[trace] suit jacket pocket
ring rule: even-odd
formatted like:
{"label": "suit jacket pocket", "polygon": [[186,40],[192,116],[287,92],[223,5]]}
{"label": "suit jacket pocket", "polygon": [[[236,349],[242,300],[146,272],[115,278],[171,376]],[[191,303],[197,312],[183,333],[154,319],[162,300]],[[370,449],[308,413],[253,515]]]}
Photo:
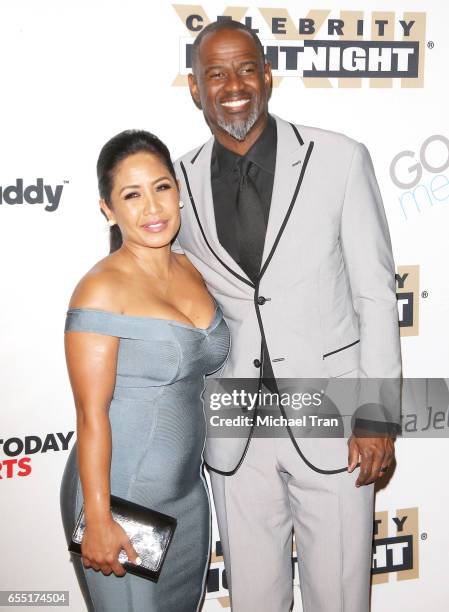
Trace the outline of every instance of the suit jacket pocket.
{"label": "suit jacket pocket", "polygon": [[360,339],[355,339],[323,355],[324,366],[327,372],[330,377],[339,376],[344,374],[352,370],[357,370],[359,366],[360,352]]}

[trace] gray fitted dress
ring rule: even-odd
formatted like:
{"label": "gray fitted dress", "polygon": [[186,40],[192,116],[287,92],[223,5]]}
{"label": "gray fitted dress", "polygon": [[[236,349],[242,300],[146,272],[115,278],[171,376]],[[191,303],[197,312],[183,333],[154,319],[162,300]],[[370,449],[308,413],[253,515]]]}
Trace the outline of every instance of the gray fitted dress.
{"label": "gray fitted dress", "polygon": [[[67,311],[65,331],[93,332],[120,337],[116,383],[109,411],[112,434],[112,454],[110,474],[111,493],[175,517],[178,523],[158,584],[130,574],[120,577],[83,567],[80,555],[70,554],[88,610],[98,612],[194,612],[199,609],[203,598],[210,546],[210,501],[203,473],[202,457],[206,431],[201,394],[204,388],[205,376],[218,370],[224,363],[229,352],[230,335],[220,307],[217,303],[213,319],[208,328],[200,329],[177,321],[121,314],[89,308],[74,308]],[[67,543],[70,538],[83,503],[83,496],[78,471],[75,443],[68,458],[61,484],[61,512]]]}

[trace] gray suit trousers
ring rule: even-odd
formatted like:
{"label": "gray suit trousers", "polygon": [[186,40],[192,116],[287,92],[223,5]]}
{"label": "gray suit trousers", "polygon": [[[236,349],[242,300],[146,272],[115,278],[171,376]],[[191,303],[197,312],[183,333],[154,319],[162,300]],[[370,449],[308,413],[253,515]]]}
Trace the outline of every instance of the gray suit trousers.
{"label": "gray suit trousers", "polygon": [[[271,439],[253,437],[243,463],[234,475],[224,476],[211,472],[211,481],[233,612],[288,612],[292,603],[292,528],[295,535],[303,612],[369,612],[370,575],[374,503],[374,484],[355,487],[359,467],[351,473],[344,472],[331,475],[321,474],[311,469],[301,460],[288,437]],[[326,445],[330,440],[314,439],[315,443]]]}

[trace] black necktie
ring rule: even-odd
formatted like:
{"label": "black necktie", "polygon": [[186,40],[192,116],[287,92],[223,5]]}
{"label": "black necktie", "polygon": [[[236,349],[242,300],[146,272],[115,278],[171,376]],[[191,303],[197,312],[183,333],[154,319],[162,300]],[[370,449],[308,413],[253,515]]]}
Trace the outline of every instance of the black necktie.
{"label": "black necktie", "polygon": [[252,179],[251,175],[256,169],[255,165],[249,160],[242,158],[238,163],[240,174],[239,190],[237,200],[237,240],[240,266],[248,274],[249,278],[255,282],[259,274],[263,252],[266,230],[266,225],[262,205],[258,191]]}

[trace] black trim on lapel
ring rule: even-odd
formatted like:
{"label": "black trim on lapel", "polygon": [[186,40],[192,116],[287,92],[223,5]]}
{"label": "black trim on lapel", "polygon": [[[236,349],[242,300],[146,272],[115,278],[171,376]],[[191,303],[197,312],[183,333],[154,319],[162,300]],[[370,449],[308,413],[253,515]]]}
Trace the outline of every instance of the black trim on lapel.
{"label": "black trim on lapel", "polygon": [[190,185],[185,167],[181,160],[180,164],[184,177],[188,193],[198,225],[204,240],[207,246],[211,252],[222,265],[232,274],[237,278],[246,284],[255,289],[255,285],[249,280],[240,275],[230,268],[217,254],[211,246],[206,236],[199,217],[193,196],[191,190]]}
{"label": "black trim on lapel", "polygon": [[204,143],[198,150],[195,154],[193,158],[191,159],[191,163],[194,164],[197,158],[201,152],[206,143]]}
{"label": "black trim on lapel", "polygon": [[301,147],[304,143],[303,139],[302,138],[299,133],[299,132],[294,124],[290,123],[291,126],[297,138],[301,145]]}
{"label": "black trim on lapel", "polygon": [[[292,211],[307,168],[308,162],[314,146],[314,142],[312,140],[309,144],[291,202],[266,261],[263,264],[259,275],[258,282],[262,278],[273,256]],[[237,278],[249,286],[255,288],[254,283],[240,275],[227,265],[217,254],[212,247],[207,239],[199,217],[196,205],[194,200],[186,170],[183,162],[181,160],[180,164],[184,177],[188,193],[199,228],[208,248],[220,263],[232,274]],[[295,125],[290,124],[301,146],[303,146],[304,142]],[[194,163],[205,145],[203,144],[195,154],[190,163]]]}
{"label": "black trim on lapel", "polygon": [[[294,193],[290,204],[281,226],[279,230],[270,252],[266,260],[263,265],[259,275],[259,282],[265,272],[273,256],[292,211],[295,204],[298,193],[302,183],[303,179],[314,144],[312,140],[309,144]],[[298,138],[301,143],[301,138],[295,127],[291,124]]]}

